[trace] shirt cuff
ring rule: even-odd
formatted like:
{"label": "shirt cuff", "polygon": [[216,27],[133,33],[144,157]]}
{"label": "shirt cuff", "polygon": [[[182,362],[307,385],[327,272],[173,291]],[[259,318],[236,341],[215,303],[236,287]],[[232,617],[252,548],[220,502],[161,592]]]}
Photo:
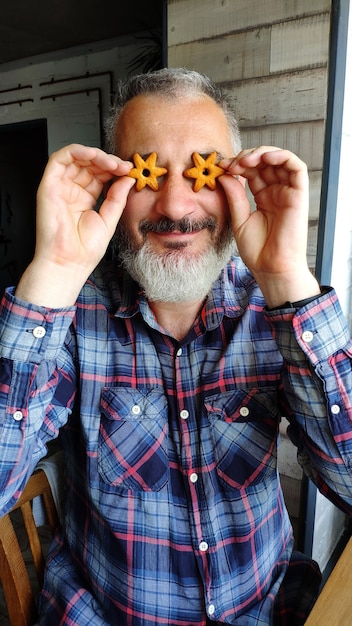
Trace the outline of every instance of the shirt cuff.
{"label": "shirt cuff", "polygon": [[14,294],[14,287],[6,291],[1,303],[0,310],[1,325],[0,330],[0,353],[1,357],[14,360],[38,363],[42,361],[55,359],[63,345],[68,329],[72,322],[76,311],[76,307],[71,307],[59,309],[50,309],[31,304],[18,299]]}
{"label": "shirt cuff", "polygon": [[293,302],[288,301],[281,305],[270,308],[265,305],[264,309],[269,312],[284,309],[298,309],[303,307],[313,302],[322,295],[332,290],[332,287],[321,287],[321,293],[313,296],[299,301]]}
{"label": "shirt cuff", "polygon": [[265,313],[272,330],[273,335],[280,351],[284,358],[292,362],[299,362],[302,358],[302,351],[315,367],[319,363],[324,362],[340,350],[348,350],[350,346],[350,333],[337,296],[334,288],[329,288],[329,290],[319,296],[307,306],[299,309],[281,309]]}

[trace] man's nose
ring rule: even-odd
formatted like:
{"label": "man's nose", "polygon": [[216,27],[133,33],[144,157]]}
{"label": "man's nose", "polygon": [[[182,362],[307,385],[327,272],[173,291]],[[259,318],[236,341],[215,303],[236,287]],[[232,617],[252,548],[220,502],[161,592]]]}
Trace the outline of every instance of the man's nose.
{"label": "man's nose", "polygon": [[197,195],[192,189],[192,182],[184,177],[183,172],[167,173],[160,183],[156,201],[155,207],[160,214],[166,216],[173,221],[177,221],[188,215],[192,214],[197,209]]}

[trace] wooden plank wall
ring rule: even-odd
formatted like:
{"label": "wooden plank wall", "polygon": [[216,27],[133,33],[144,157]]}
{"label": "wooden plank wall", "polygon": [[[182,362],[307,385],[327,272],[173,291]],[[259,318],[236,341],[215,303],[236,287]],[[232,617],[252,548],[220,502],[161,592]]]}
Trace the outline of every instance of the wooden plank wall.
{"label": "wooden plank wall", "polygon": [[260,3],[255,0],[168,0],[168,67],[182,66],[208,74],[229,93],[235,105],[244,148],[264,144],[288,148],[297,154],[307,163],[310,175],[310,214],[308,256],[310,267],[314,270],[315,263],[317,228],[318,223],[326,111],[331,0],[264,0]]}

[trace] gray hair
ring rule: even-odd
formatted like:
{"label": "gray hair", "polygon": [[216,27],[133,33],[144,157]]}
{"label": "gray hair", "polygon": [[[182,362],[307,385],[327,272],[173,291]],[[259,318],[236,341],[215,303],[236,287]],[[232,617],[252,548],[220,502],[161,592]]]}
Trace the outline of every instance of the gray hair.
{"label": "gray hair", "polygon": [[194,71],[183,68],[163,68],[163,69],[133,76],[120,81],[117,86],[115,101],[110,111],[110,115],[105,124],[105,147],[108,152],[118,154],[118,127],[120,116],[126,104],[133,98],[140,95],[157,95],[164,99],[174,99],[179,97],[198,98],[205,95],[211,98],[222,110],[227,120],[231,142],[235,155],[239,152],[241,145],[239,129],[231,102],[219,87],[207,76]]}

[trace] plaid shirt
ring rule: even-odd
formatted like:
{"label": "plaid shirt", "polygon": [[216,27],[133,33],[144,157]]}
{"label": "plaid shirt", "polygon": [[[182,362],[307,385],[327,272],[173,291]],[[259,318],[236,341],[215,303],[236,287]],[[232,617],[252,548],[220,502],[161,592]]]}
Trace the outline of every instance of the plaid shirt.
{"label": "plaid shirt", "polygon": [[66,463],[67,485],[66,520],[52,547],[41,603],[41,625],[100,626],[199,626],[214,622],[256,626],[272,624],[273,605],[292,553],[292,534],[277,475],[276,452],[280,416],[287,415],[304,465],[323,492],[347,510],[352,501],[351,352],[346,326],[333,290],[301,309],[265,312],[262,294],[241,261],[235,258],[222,273],[188,335],[179,343],[159,327],[143,295],[126,275],[120,277],[114,268],[100,269],[85,286],[74,309],[48,310],[17,301],[10,289],[2,303],[0,403],[0,505],[3,513],[11,507],[36,463],[46,452],[45,442],[57,436],[60,428]]}

